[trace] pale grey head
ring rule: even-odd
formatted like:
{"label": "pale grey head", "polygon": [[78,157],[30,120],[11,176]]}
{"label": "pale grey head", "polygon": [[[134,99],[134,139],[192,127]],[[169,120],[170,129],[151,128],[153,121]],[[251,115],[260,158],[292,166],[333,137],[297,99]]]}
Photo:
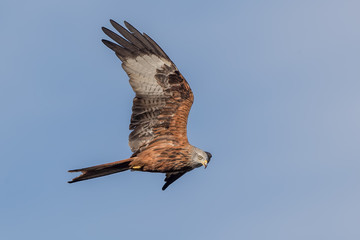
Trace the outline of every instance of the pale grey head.
{"label": "pale grey head", "polygon": [[193,167],[195,168],[203,166],[206,168],[211,159],[212,155],[210,154],[212,153],[206,152],[196,147],[193,147],[193,151],[192,158]]}

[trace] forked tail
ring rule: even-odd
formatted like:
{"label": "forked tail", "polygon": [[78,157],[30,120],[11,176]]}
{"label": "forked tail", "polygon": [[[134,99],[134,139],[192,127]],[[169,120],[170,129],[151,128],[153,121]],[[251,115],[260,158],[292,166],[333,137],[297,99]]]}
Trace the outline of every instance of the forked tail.
{"label": "forked tail", "polygon": [[110,163],[98,165],[86,168],[71,170],[68,171],[71,172],[79,172],[83,173],[79,176],[68,182],[68,183],[72,183],[89,179],[95,178],[112,174],[119,172],[125,171],[130,169],[129,163],[133,160],[129,159],[125,159],[125,160],[118,161]]}

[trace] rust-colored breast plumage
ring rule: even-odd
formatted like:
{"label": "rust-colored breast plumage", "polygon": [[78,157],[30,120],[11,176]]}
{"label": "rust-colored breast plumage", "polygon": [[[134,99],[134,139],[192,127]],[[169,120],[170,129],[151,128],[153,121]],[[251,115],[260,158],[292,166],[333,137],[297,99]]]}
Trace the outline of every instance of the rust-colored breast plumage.
{"label": "rust-colored breast plumage", "polygon": [[190,146],[187,139],[187,121],[190,109],[192,105],[194,97],[190,87],[175,65],[160,47],[149,37],[145,34],[142,34],[129,24],[125,22],[126,27],[131,31],[127,30],[112,20],[111,23],[114,27],[124,38],[103,27],[104,32],[118,44],[103,39],[104,44],[112,49],[121,60],[123,62],[122,66],[130,78],[129,82],[136,94],[133,103],[131,121],[129,127],[132,131],[129,136],[129,143],[130,147],[133,152],[134,162],[131,164],[140,164],[135,158],[149,161],[148,171],[159,169],[161,164],[163,172],[167,172],[166,165],[171,164],[172,160],[177,161],[181,164],[181,159],[190,159],[189,152]]}
{"label": "rust-colored breast plumage", "polygon": [[192,169],[191,164],[189,160],[191,157],[191,145],[173,146],[164,140],[160,142],[155,142],[151,144],[143,151],[137,154],[133,159],[131,166],[137,166],[138,170],[150,172],[159,172],[168,173],[178,171],[188,171]]}

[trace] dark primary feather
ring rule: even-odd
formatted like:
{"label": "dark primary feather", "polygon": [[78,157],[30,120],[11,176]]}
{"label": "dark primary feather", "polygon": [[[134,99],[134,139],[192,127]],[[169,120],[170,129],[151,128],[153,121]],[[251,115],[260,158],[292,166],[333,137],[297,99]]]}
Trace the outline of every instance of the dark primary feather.
{"label": "dark primary feather", "polygon": [[112,25],[123,37],[122,37],[110,30],[104,27],[102,29],[104,33],[124,48],[132,52],[137,52],[137,54],[143,53],[153,53],[166,59],[171,61],[167,55],[157,43],[150,37],[146,33],[141,34],[137,29],[127,22],[124,22],[127,27],[130,31],[130,32],[119,24],[113,20],[109,20]]}
{"label": "dark primary feather", "polygon": [[130,42],[134,45],[140,49],[144,49],[145,48],[145,44],[144,44],[132,34],[127,30],[119,24],[116,22],[112,20],[110,20],[111,23],[114,28],[124,37]]}
{"label": "dark primary feather", "polygon": [[132,56],[132,52],[130,50],[120,46],[114,43],[107,40],[105,40],[103,39],[102,41],[105,45],[111,49],[119,55],[123,57],[130,57]]}
{"label": "dark primary feather", "polygon": [[125,26],[131,31],[132,35],[133,35],[144,45],[146,49],[151,50],[152,50],[153,53],[157,53],[156,49],[153,47],[151,43],[149,43],[147,39],[135,28],[132,25],[125,21]]}
{"label": "dark primary feather", "polygon": [[161,56],[167,59],[171,59],[168,56],[156,42],[149,36],[145,33],[143,33],[144,37],[153,45],[159,54]]}
{"label": "dark primary feather", "polygon": [[103,32],[112,39],[119,44],[125,48],[131,51],[135,51],[139,49],[133,45],[118,35],[112,31],[104,27],[102,27]]}

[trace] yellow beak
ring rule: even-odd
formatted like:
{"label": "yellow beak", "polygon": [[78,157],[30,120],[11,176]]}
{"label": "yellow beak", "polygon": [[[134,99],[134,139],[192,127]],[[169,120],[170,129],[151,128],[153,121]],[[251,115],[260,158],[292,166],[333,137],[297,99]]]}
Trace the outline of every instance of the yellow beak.
{"label": "yellow beak", "polygon": [[206,170],[207,165],[207,161],[205,160],[201,162],[203,163],[202,164]]}

